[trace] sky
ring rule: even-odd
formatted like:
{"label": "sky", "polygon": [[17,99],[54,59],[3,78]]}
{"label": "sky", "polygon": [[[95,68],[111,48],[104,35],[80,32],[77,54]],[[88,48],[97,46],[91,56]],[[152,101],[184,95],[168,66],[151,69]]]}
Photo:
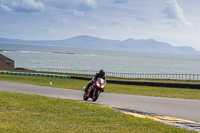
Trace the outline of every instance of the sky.
{"label": "sky", "polygon": [[106,39],[119,40],[123,40],[131,38],[136,39],[155,39],[155,40],[168,43],[174,46],[189,46],[195,48],[196,50],[200,50],[200,7],[200,0],[0,0],[0,37],[16,39],[31,40],[57,40],[66,39],[80,35],[87,35]]}

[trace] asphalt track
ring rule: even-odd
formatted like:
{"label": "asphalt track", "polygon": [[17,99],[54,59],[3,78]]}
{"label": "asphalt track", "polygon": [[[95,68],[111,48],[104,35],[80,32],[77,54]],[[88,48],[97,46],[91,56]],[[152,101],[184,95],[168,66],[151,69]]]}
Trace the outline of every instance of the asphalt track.
{"label": "asphalt track", "polygon": [[[200,100],[183,99],[171,98],[158,97],[144,96],[133,95],[115,94],[104,93],[100,94],[99,99],[94,103],[110,106],[114,106],[132,109],[132,110],[136,110],[161,115],[179,118],[192,121],[199,123],[200,123]],[[83,92],[80,87],[80,91],[76,90],[63,89],[48,87],[34,85],[30,85],[19,83],[10,82],[4,81],[0,81],[0,91],[13,92],[28,94],[33,94],[51,97],[66,99],[82,101]],[[88,102],[92,102],[89,98]]]}

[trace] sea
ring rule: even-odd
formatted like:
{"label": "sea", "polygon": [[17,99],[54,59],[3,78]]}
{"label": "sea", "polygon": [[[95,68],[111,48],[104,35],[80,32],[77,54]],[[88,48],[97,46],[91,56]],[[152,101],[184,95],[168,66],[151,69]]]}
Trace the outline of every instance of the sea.
{"label": "sea", "polygon": [[105,72],[128,73],[140,73],[173,74],[200,74],[200,55],[184,54],[175,54],[153,53],[146,53],[129,51],[119,50],[113,50],[97,49],[93,48],[89,49],[79,48],[63,47],[47,46],[13,45],[6,45],[0,44],[0,53],[14,60],[15,62],[15,67],[30,68],[52,68],[63,69],[82,70],[86,70],[97,71],[103,68]]}

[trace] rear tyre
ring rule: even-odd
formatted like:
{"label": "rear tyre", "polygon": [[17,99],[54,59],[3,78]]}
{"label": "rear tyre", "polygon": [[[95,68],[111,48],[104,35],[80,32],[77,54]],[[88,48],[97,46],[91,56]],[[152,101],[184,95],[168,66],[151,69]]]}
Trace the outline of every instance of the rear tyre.
{"label": "rear tyre", "polygon": [[83,98],[86,102],[87,101],[89,97],[87,96],[87,92],[84,92]]}

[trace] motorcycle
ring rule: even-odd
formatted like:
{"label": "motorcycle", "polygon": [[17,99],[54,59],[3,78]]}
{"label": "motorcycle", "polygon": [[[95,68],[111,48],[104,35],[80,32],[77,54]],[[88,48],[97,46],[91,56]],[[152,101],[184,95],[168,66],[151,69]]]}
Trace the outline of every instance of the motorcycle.
{"label": "motorcycle", "polygon": [[92,98],[92,102],[93,100],[95,102],[98,98],[100,93],[103,92],[104,92],[104,90],[106,86],[106,81],[104,79],[100,78],[98,78],[96,82],[88,88],[88,91],[85,91],[85,87],[83,87],[84,91],[83,99],[86,101],[90,98]]}

